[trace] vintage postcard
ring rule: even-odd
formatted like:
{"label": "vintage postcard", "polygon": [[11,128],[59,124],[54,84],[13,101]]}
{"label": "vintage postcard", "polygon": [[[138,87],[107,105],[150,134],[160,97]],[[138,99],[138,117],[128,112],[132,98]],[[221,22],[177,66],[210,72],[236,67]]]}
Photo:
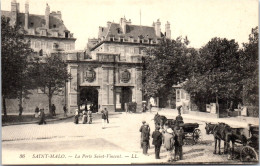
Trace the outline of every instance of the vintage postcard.
{"label": "vintage postcard", "polygon": [[259,162],[259,119],[258,54],[259,50],[258,7],[257,0],[105,0],[1,0],[1,27],[2,129],[2,165],[82,164],[245,164],[255,164]]}

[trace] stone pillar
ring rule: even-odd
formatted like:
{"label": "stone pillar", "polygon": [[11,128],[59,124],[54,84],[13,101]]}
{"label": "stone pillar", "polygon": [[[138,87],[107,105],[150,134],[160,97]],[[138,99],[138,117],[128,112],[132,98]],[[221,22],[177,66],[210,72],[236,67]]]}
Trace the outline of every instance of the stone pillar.
{"label": "stone pillar", "polygon": [[136,68],[136,85],[135,83],[136,87],[136,93],[135,91],[136,97],[135,95],[137,106],[137,111],[141,111],[142,109],[142,72],[141,68]]}
{"label": "stone pillar", "polygon": [[78,78],[77,79],[78,74],[77,76],[78,65],[74,64],[75,65],[69,65],[68,70],[69,68],[69,73],[71,74],[72,78],[67,84],[68,85],[67,89],[68,107],[68,112],[70,113],[74,113],[75,109],[77,109],[77,104],[78,100],[77,102],[78,93],[77,88],[78,88],[77,84]]}

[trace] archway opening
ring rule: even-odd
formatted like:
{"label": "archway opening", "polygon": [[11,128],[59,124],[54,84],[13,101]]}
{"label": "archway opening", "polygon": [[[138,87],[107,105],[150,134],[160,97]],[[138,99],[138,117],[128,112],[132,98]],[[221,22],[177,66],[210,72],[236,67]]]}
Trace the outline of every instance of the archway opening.
{"label": "archway opening", "polygon": [[81,105],[83,105],[87,106],[88,110],[90,109],[93,113],[98,112],[98,91],[96,87],[80,87],[80,97]]}

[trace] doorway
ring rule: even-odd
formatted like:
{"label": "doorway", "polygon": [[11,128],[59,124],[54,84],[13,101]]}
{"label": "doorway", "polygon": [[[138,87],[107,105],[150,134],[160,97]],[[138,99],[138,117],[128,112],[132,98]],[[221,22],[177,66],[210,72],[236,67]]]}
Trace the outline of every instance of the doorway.
{"label": "doorway", "polygon": [[91,108],[93,113],[98,112],[98,92],[97,87],[80,87],[80,104],[83,105],[87,105],[88,109],[90,109]]}
{"label": "doorway", "polygon": [[122,87],[121,98],[121,108],[123,112],[125,109],[125,103],[133,102],[132,101],[132,91],[130,87]]}

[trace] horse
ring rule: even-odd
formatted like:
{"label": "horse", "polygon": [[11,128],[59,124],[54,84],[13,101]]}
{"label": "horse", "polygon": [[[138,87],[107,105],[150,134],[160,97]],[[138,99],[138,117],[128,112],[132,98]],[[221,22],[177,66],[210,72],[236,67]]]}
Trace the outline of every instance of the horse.
{"label": "horse", "polygon": [[162,129],[164,125],[167,120],[167,118],[165,116],[161,115],[160,116],[157,112],[157,114],[155,114],[154,118],[155,126],[160,126]]}
{"label": "horse", "polygon": [[224,153],[227,153],[226,138],[226,133],[225,129],[226,125],[225,123],[220,123],[216,124],[206,123],[206,128],[205,126],[206,132],[207,134],[211,134],[212,133],[214,135],[215,147],[213,154],[216,154],[217,148],[217,142],[218,144],[218,149],[219,149],[218,153],[220,156],[221,152],[220,150],[221,140],[225,141],[224,142]]}
{"label": "horse", "polygon": [[[207,123],[205,128],[206,130],[206,134],[212,134],[214,135],[215,143],[215,149],[213,153],[216,154],[217,142],[218,140],[219,146],[219,154],[221,154],[220,152],[220,148],[221,140],[225,141],[224,142],[224,152],[226,155],[226,153],[230,154],[233,159],[234,149],[234,147],[235,141],[240,140],[240,142],[244,145],[246,145],[247,141],[246,137],[239,132],[241,131],[237,128],[231,128],[228,124],[222,123],[215,124]],[[230,151],[230,148],[230,142],[232,142],[232,147]]]}

